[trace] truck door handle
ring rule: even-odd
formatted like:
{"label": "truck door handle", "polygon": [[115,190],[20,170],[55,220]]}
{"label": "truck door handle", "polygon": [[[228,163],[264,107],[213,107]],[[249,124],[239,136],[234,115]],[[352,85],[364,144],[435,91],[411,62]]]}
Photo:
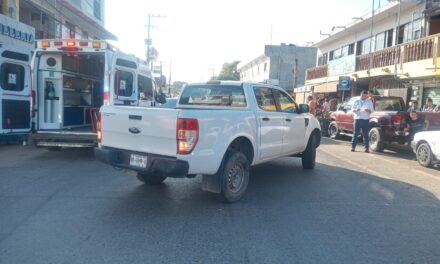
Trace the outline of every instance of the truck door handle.
{"label": "truck door handle", "polygon": [[129,119],[132,120],[142,120],[142,116],[138,115],[129,115]]}
{"label": "truck door handle", "polygon": [[293,120],[287,118],[285,121],[290,122]]}
{"label": "truck door handle", "polygon": [[265,121],[270,121],[270,118],[266,117],[263,117],[262,120]]}

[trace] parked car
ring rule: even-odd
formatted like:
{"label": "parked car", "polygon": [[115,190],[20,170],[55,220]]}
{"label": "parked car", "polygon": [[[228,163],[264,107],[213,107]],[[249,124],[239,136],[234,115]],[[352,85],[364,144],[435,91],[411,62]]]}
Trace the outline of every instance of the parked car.
{"label": "parked car", "polygon": [[[389,142],[393,141],[404,142],[407,140],[407,134],[403,131],[406,126],[406,122],[408,115],[406,111],[405,104],[401,97],[383,96],[374,96],[373,100],[375,111],[370,116],[370,129],[369,133],[370,141],[370,149],[378,152],[383,151],[385,142]],[[341,105],[336,112],[331,113],[328,133],[331,138],[337,138],[341,133],[349,134],[353,133],[354,114],[352,108],[355,101],[359,99],[359,96],[351,98],[347,103]]]}
{"label": "parked car", "polygon": [[99,130],[100,139],[99,148],[95,148],[95,156],[100,160],[113,166],[137,172],[138,180],[148,184],[160,184],[168,177],[191,177],[202,175],[202,189],[219,194],[220,198],[226,202],[235,202],[243,196],[249,181],[250,166],[269,161],[281,157],[290,156],[301,157],[303,169],[313,169],[315,165],[316,149],[320,144],[321,134],[318,120],[310,113],[307,105],[298,105],[282,88],[260,83],[247,83],[227,81],[212,81],[207,83],[191,84],[185,86],[178,100],[177,109],[150,108],[123,106],[105,106],[101,108]]}
{"label": "parked car", "polygon": [[[378,152],[384,151],[385,143],[396,142],[403,144],[410,141],[409,134],[403,130],[407,125],[407,121],[409,118],[409,114],[406,110],[405,103],[401,97],[385,96],[374,96],[373,99],[375,110],[370,116],[370,128],[369,132],[370,150]],[[353,129],[354,115],[352,109],[354,102],[360,97],[353,97],[348,102],[338,106],[338,110],[330,114],[330,123],[328,129],[328,135],[332,138],[336,138],[341,134],[353,134]],[[429,122],[428,130],[440,130],[440,113],[419,112],[420,117]]]}
{"label": "parked car", "polygon": [[412,148],[420,165],[427,167],[429,167],[436,163],[440,163],[440,131],[424,131],[415,134],[414,139],[411,143]]}

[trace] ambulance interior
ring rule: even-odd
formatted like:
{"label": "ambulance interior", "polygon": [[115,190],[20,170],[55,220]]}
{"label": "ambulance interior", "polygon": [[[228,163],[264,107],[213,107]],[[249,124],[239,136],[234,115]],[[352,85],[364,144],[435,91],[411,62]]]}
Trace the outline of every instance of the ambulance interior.
{"label": "ambulance interior", "polygon": [[39,87],[40,113],[40,129],[66,129],[80,131],[89,131],[96,130],[96,120],[99,109],[103,104],[105,55],[101,54],[74,54],[66,53],[55,55],[51,54],[47,56],[43,55],[40,62],[40,74],[41,78]]}

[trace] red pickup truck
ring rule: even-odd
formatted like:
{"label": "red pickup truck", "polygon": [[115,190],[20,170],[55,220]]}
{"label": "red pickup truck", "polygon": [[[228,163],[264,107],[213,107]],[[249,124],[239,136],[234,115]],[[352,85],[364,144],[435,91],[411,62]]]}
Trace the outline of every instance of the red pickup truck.
{"label": "red pickup truck", "polygon": [[[404,133],[404,129],[407,125],[407,121],[409,117],[403,99],[400,97],[386,96],[374,96],[373,99],[375,110],[370,116],[370,129],[369,134],[370,144],[370,148],[372,151],[381,152],[384,148],[384,143],[391,142],[397,142],[402,144],[409,141],[408,133]],[[328,133],[331,138],[336,138],[341,134],[352,134],[354,117],[352,109],[354,102],[360,97],[353,97],[346,103],[339,106],[338,110],[330,114],[330,123],[328,129]],[[429,121],[429,130],[440,130],[440,113],[420,113],[421,117]]]}

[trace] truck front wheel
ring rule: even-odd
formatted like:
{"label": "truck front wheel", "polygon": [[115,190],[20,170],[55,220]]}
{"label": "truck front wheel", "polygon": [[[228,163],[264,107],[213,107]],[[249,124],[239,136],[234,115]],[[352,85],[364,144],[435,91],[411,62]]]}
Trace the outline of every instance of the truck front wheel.
{"label": "truck front wheel", "polygon": [[225,155],[224,165],[223,165],[221,173],[221,192],[219,195],[220,200],[227,203],[232,203],[238,201],[244,194],[247,188],[249,181],[250,165],[248,160],[244,154],[238,151],[234,150],[228,150]]}
{"label": "truck front wheel", "polygon": [[163,176],[151,175],[152,174],[142,173],[137,173],[137,179],[146,184],[153,185],[158,185],[162,183],[167,177]]}
{"label": "truck front wheel", "polygon": [[302,155],[302,163],[303,169],[308,169],[306,170],[313,169],[315,166],[316,154],[316,150],[317,140],[315,135],[313,133],[310,137],[306,148]]}

